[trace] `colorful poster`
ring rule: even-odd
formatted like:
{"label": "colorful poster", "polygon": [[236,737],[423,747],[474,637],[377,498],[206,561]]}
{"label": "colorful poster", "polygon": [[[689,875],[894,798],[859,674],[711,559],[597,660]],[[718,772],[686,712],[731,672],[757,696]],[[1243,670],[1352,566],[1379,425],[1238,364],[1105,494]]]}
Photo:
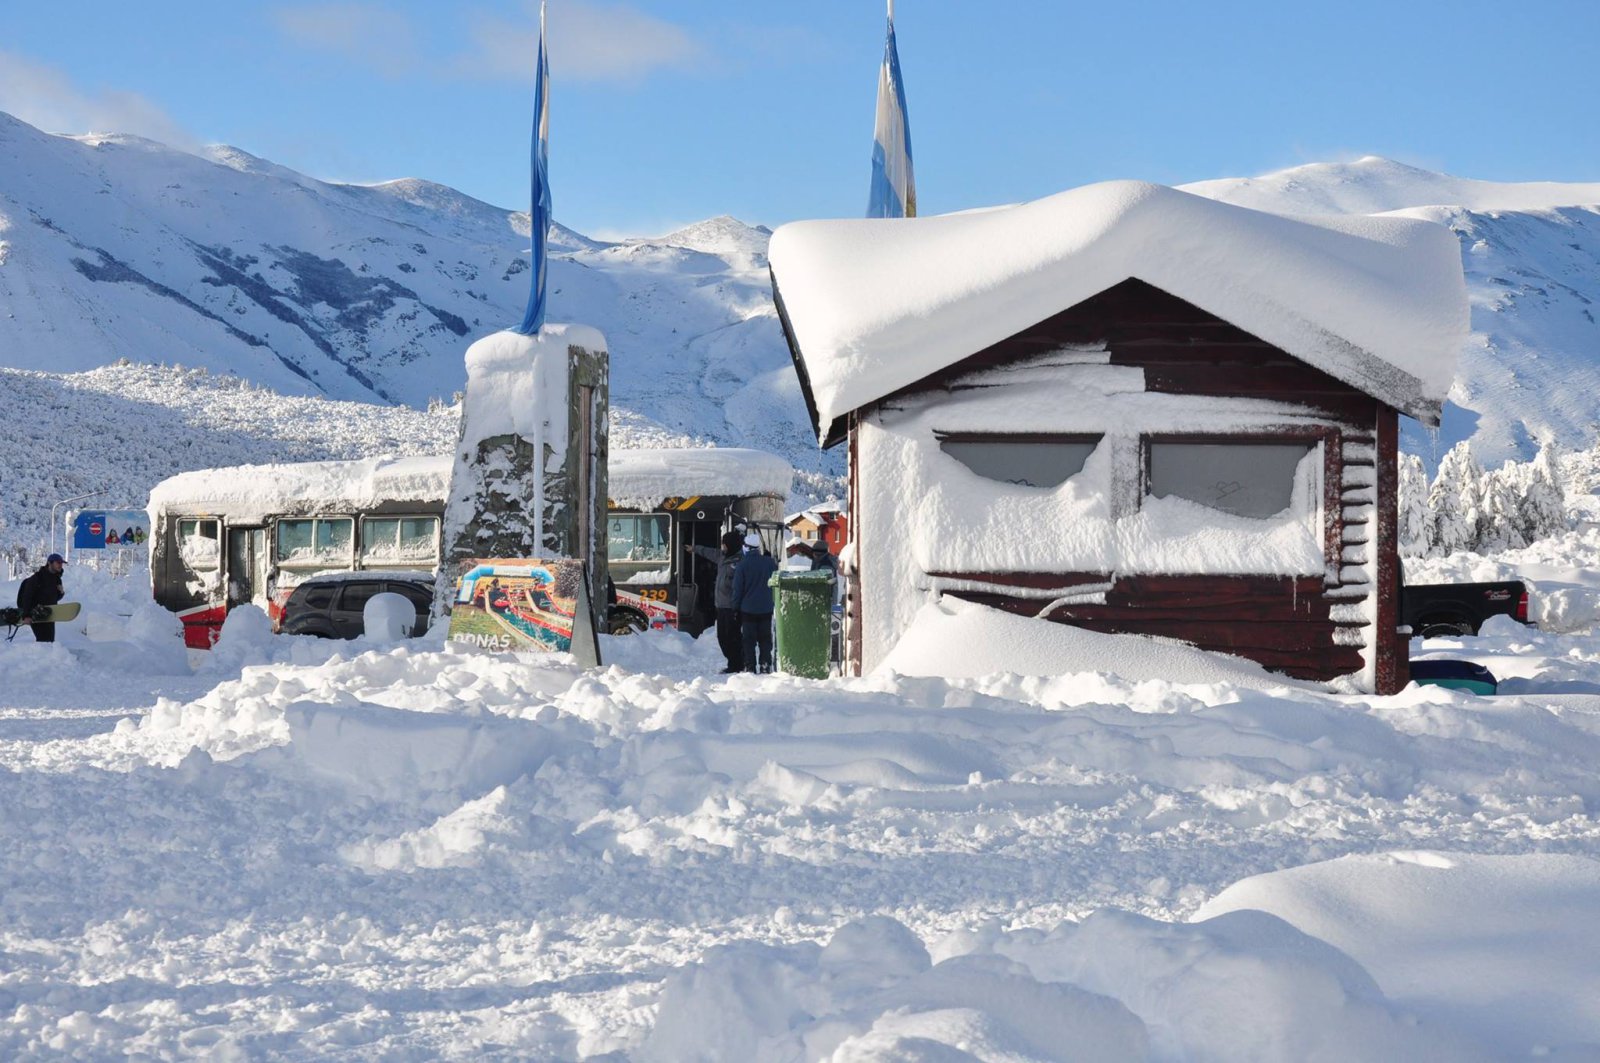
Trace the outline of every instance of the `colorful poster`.
{"label": "colorful poster", "polygon": [[71,550],[111,550],[146,547],[149,536],[149,519],[146,511],[110,510],[106,511],[79,511],[72,518]]}
{"label": "colorful poster", "polygon": [[451,612],[448,641],[468,644],[494,652],[569,652],[584,666],[599,665],[598,645],[583,562],[563,559],[471,559],[463,562]]}

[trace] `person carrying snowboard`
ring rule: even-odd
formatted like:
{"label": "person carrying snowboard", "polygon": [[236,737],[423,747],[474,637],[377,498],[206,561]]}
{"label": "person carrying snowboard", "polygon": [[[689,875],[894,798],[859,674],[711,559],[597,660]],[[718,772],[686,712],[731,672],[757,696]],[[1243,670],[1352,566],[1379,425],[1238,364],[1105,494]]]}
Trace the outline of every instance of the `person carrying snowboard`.
{"label": "person carrying snowboard", "polygon": [[[31,618],[34,609],[40,606],[50,607],[60,603],[64,599],[63,574],[66,560],[59,554],[51,553],[42,567],[21,582],[18,590],[17,607],[24,620]],[[28,624],[37,642],[55,642],[55,622]]]}

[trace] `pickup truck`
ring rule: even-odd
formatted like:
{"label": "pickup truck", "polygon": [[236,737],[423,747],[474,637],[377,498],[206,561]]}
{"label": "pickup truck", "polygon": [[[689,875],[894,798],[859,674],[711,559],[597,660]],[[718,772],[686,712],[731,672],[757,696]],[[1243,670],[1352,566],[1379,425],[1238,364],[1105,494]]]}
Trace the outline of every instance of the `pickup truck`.
{"label": "pickup truck", "polygon": [[1407,585],[1402,588],[1400,624],[1411,628],[1413,634],[1424,637],[1476,634],[1485,620],[1494,615],[1507,615],[1524,624],[1528,623],[1529,598],[1526,586],[1521,580],[1504,582]]}

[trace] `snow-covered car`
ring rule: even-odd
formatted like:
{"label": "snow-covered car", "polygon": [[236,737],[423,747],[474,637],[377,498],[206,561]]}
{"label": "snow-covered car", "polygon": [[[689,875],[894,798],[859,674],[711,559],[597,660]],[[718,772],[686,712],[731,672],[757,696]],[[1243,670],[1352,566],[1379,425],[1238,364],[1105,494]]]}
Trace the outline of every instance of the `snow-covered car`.
{"label": "snow-covered car", "polygon": [[392,592],[406,597],[415,606],[417,618],[410,634],[417,636],[427,631],[434,593],[432,576],[424,573],[357,571],[329,573],[311,577],[296,586],[286,604],[280,631],[286,634],[312,635],[327,638],[354,639],[363,633],[363,610],[369,600],[380,592]]}

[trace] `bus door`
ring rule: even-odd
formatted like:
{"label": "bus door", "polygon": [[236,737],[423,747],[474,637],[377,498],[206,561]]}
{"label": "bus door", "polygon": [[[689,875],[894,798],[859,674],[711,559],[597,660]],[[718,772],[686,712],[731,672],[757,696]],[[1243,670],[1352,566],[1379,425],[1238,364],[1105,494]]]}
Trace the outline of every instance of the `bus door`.
{"label": "bus door", "polygon": [[721,514],[702,507],[685,513],[680,518],[677,526],[679,545],[676,554],[678,569],[676,594],[679,611],[679,628],[696,637],[716,622],[715,589],[718,565],[689,547],[705,548],[720,556]]}
{"label": "bus door", "polygon": [[228,526],[227,531],[227,604],[230,609],[243,604],[265,605],[267,598],[268,557],[266,527],[236,527]]}

